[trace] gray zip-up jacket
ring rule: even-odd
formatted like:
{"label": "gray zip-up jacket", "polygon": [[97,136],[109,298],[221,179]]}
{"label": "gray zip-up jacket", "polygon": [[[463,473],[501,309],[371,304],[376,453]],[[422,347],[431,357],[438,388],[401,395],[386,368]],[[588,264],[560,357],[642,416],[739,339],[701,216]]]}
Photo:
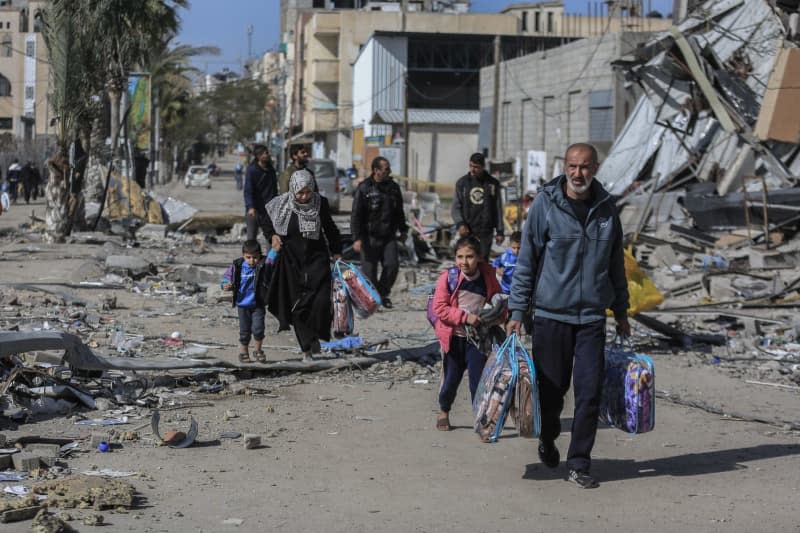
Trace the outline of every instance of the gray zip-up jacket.
{"label": "gray zip-up jacket", "polygon": [[534,295],[535,315],[572,324],[585,324],[605,318],[605,310],[610,307],[618,320],[626,317],[629,300],[624,265],[622,228],[613,200],[597,180],[592,181],[592,202],[584,226],[576,217],[564,191],[566,177],[562,175],[545,185],[533,202],[523,229],[522,245],[512,280],[509,303],[513,320],[522,320]]}

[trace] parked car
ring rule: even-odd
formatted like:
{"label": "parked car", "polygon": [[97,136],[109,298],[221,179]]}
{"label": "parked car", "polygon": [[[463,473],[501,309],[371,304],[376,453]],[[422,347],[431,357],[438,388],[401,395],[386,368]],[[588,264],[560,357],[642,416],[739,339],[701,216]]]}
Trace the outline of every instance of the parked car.
{"label": "parked car", "polygon": [[211,181],[208,169],[205,165],[192,165],[187,170],[184,180],[184,184],[186,188],[193,187],[204,187],[210,190],[211,186]]}
{"label": "parked car", "polygon": [[338,213],[340,206],[340,180],[334,160],[324,159],[310,159],[307,164],[314,173],[320,194],[327,198],[333,213]]}

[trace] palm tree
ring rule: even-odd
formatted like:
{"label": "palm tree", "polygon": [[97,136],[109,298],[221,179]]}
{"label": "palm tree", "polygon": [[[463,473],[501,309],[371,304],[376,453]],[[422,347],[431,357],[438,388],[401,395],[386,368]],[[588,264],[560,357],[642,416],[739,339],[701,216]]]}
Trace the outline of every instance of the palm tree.
{"label": "palm tree", "polygon": [[83,25],[97,28],[95,50],[97,59],[105,64],[107,87],[111,110],[110,120],[112,141],[119,137],[120,117],[119,113],[121,96],[126,87],[127,73],[136,68],[141,68],[150,62],[150,58],[163,47],[164,37],[177,34],[180,24],[177,9],[188,7],[188,0],[144,0],[137,2],[126,0],[76,0],[73,4],[73,8]]}
{"label": "palm tree", "polygon": [[90,131],[96,128],[99,114],[98,97],[105,85],[108,91],[112,113],[111,119],[112,141],[115,147],[119,129],[119,104],[124,87],[127,72],[147,64],[154,51],[160,50],[165,35],[175,35],[179,27],[177,8],[188,6],[188,0],[143,0],[136,2],[125,0],[52,0],[45,9],[43,33],[50,57],[53,84],[51,100],[58,123],[56,138],[56,152],[48,162],[50,177],[47,189],[46,236],[47,240],[60,240],[71,231],[70,209],[73,215],[77,214],[82,203],[81,186],[72,179],[76,174],[69,164],[68,151],[71,144],[80,138],[88,151],[92,153],[91,143],[98,149],[101,143],[92,143]]}

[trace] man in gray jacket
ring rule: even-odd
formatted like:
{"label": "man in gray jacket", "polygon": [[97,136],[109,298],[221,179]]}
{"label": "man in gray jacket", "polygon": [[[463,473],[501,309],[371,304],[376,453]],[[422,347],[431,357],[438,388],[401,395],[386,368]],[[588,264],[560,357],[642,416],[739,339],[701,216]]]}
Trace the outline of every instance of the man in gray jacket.
{"label": "man in gray jacket", "polygon": [[534,200],[525,223],[521,248],[511,286],[509,308],[512,314],[507,329],[518,333],[525,313],[534,305],[533,356],[540,385],[542,429],[538,450],[540,460],[551,469],[558,466],[561,457],[554,441],[560,433],[560,416],[572,376],[575,389],[575,405],[567,463],[569,480],[584,488],[594,488],[598,484],[589,473],[591,463],[590,456],[597,430],[600,399],[604,375],[605,311],[609,307],[614,313],[618,335],[630,336],[627,312],[629,301],[624,266],[622,229],[613,200],[594,176],[599,166],[596,149],[592,145],[580,143],[569,146],[565,155],[566,175],[559,176],[546,185]]}

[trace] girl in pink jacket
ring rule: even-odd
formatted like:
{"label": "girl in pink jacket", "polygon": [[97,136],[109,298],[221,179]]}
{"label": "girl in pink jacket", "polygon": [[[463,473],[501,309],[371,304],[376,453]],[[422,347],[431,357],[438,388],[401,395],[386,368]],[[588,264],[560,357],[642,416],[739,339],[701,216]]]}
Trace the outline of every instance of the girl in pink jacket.
{"label": "girl in pink jacket", "polygon": [[486,354],[481,353],[477,346],[479,339],[471,339],[469,329],[465,325],[478,326],[480,322],[479,314],[488,300],[502,291],[496,277],[495,269],[480,260],[480,241],[471,235],[458,239],[455,248],[455,264],[458,269],[456,285],[451,290],[452,276],[449,269],[443,271],[439,276],[434,293],[432,306],[436,319],[434,328],[440,343],[443,356],[443,368],[440,382],[439,399],[440,410],[436,424],[437,430],[450,431],[449,413],[465,370],[468,370],[470,391],[473,400],[486,360]]}

